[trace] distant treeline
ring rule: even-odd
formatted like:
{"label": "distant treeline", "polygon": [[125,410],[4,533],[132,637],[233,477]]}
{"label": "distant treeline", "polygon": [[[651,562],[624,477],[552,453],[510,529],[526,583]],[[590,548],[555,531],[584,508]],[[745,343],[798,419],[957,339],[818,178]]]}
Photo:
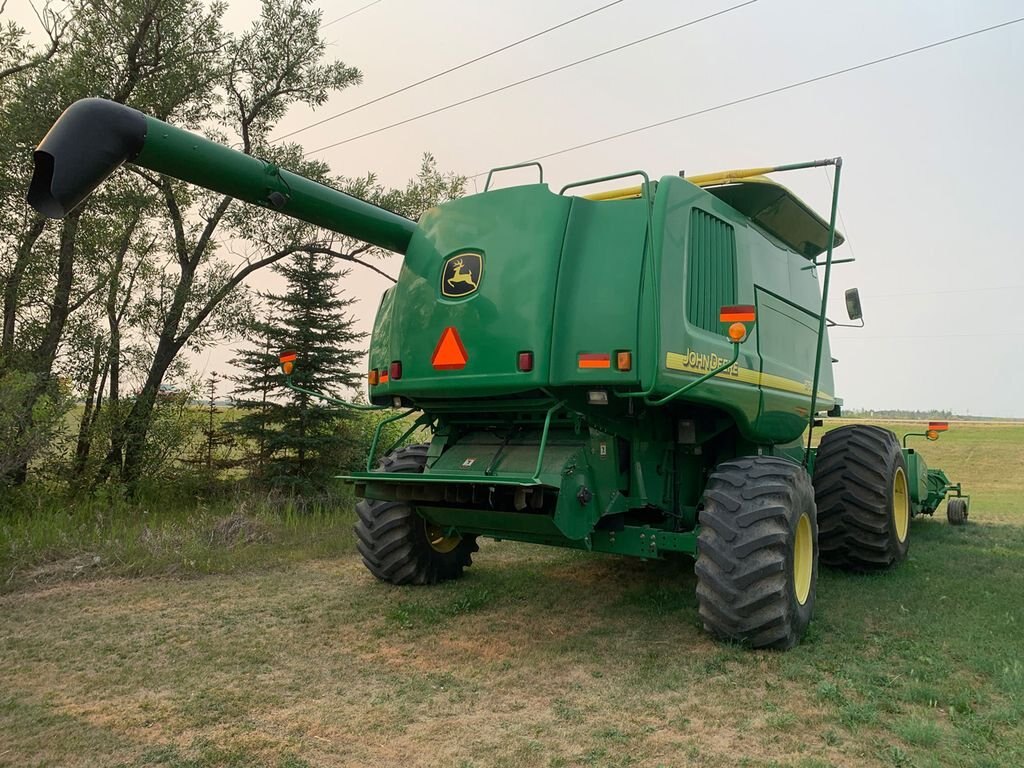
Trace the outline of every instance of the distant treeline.
{"label": "distant treeline", "polygon": [[869,418],[903,420],[945,420],[968,421],[1012,421],[1019,420],[999,417],[959,414],[949,410],[865,409],[843,408],[843,416],[853,418]]}

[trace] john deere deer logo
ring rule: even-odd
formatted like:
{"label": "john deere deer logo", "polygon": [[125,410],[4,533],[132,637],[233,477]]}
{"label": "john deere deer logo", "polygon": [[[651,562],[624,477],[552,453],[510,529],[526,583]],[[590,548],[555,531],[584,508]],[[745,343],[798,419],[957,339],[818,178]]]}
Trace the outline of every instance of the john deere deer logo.
{"label": "john deere deer logo", "polygon": [[446,261],[442,272],[441,291],[444,296],[451,298],[461,298],[469,295],[478,289],[482,273],[482,254],[471,252],[464,252],[451,257]]}

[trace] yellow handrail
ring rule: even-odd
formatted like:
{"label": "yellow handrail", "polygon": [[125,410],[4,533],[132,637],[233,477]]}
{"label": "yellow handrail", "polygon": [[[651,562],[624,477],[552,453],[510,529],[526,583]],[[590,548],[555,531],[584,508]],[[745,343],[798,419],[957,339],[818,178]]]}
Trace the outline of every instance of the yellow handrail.
{"label": "yellow handrail", "polygon": [[[756,176],[761,176],[779,169],[778,167],[758,167],[760,168],[738,169],[686,177],[686,181],[698,186],[707,186],[735,181]],[[641,186],[635,186],[588,194],[584,196],[586,199],[600,201],[621,200],[641,197]]]}

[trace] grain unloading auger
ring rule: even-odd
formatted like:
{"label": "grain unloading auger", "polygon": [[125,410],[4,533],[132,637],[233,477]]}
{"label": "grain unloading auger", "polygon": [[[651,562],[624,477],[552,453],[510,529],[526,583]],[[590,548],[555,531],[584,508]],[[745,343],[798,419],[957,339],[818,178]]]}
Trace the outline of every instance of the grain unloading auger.
{"label": "grain unloading auger", "polygon": [[[405,254],[399,280],[381,300],[369,353],[369,407],[397,409],[391,418],[430,428],[430,444],[396,447],[349,478],[361,496],[356,531],[363,562],[376,577],[395,584],[425,584],[460,576],[482,536],[649,558],[688,555],[696,560],[698,603],[704,626],[715,635],[761,647],[788,648],[800,641],[813,610],[818,561],[856,571],[886,569],[906,558],[911,515],[932,512],[951,490],[950,519],[966,517],[966,496],[888,431],[871,425],[844,425],[825,434],[815,449],[810,436],[823,414],[838,416],[826,317],[834,248],[843,242],[835,227],[841,163],[838,159],[693,177],[667,176],[655,182],[639,171],[570,184],[555,194],[541,180],[535,184],[490,190],[424,212],[419,224],[118,105],[91,99],[71,106],[39,145],[29,201],[46,216],[63,216],[125,160]],[[835,169],[831,213],[827,222],[766,174],[825,165]],[[636,186],[582,197],[568,191],[630,177]],[[851,319],[860,319],[859,296],[850,290],[846,301]],[[300,349],[281,358],[286,373],[303,360]]]}

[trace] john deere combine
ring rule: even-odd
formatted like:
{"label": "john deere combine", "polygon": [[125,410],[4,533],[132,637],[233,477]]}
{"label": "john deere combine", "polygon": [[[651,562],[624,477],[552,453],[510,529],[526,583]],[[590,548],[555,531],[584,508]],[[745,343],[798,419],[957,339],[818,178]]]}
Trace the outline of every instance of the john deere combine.
{"label": "john deere combine", "polygon": [[[951,490],[950,521],[966,520],[967,497],[891,432],[874,426],[844,426],[826,433],[815,450],[811,436],[822,414],[839,416],[828,338],[827,298],[835,248],[844,240],[835,228],[841,159],[689,177],[666,176],[654,182],[640,170],[549,189],[537,163],[538,183],[491,190],[492,172],[483,193],[446,203],[411,221],[117,104],[91,98],[69,107],[38,147],[29,202],[47,216],[63,216],[126,160],[405,254],[399,280],[380,302],[369,357],[369,407],[395,408],[393,417],[430,430],[430,444],[391,447],[350,478],[359,492],[357,546],[374,576],[395,584],[427,584],[460,576],[482,536],[647,558],[687,555],[695,559],[700,617],[713,635],[762,647],[789,648],[798,642],[812,617],[818,562],[858,571],[891,568],[906,557],[911,515],[933,512]],[[826,221],[766,174],[823,166],[835,169],[831,214]],[[634,186],[581,196],[576,192],[622,178]],[[850,319],[861,317],[857,291],[846,292]],[[286,372],[303,363],[301,350],[283,357]]]}

